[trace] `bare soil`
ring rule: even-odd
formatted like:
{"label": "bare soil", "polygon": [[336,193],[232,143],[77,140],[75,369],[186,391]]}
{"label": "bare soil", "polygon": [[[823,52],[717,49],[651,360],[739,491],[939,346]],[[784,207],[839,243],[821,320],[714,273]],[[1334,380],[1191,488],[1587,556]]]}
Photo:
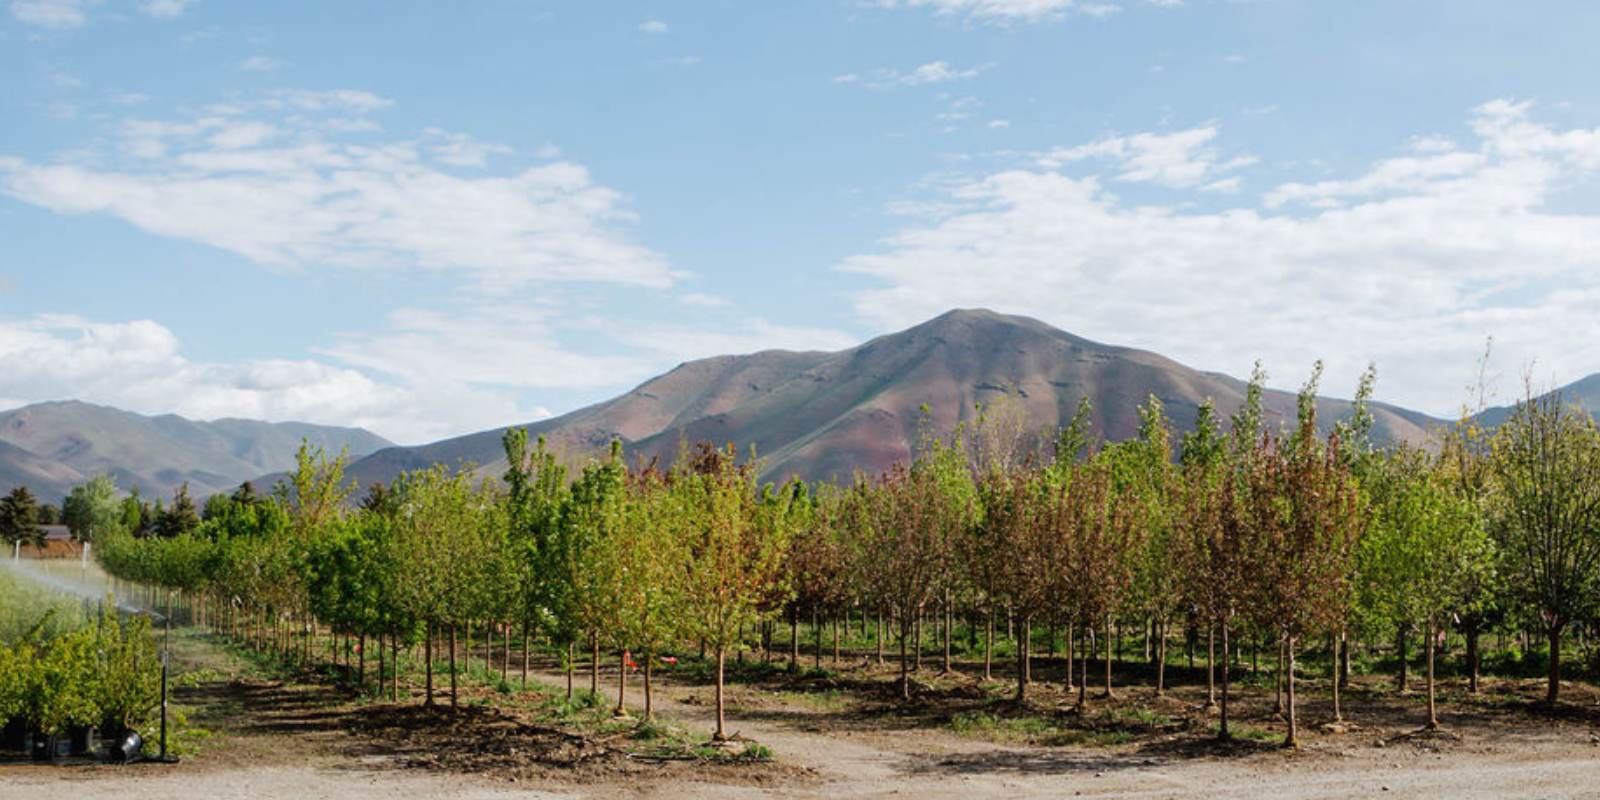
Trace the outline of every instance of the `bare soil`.
{"label": "bare soil", "polygon": [[[1185,687],[1158,699],[1149,686],[1119,687],[1119,698],[1103,700],[1092,687],[1087,710],[1072,708],[1076,696],[1044,682],[1033,686],[1026,705],[1004,700],[1011,687],[922,670],[913,702],[901,702],[890,682],[892,669],[861,662],[828,677],[772,675],[729,687],[729,729],[774,750],[771,764],[639,759],[611,735],[584,734],[539,722],[517,707],[366,704],[345,691],[322,685],[259,679],[224,669],[180,698],[214,734],[199,754],[176,765],[56,767],[0,765],[0,797],[75,800],[85,797],[150,798],[364,798],[633,797],[953,798],[1086,797],[1219,798],[1449,797],[1454,798],[1600,798],[1600,693],[1583,684],[1564,687],[1564,704],[1552,711],[1538,704],[1539,682],[1490,681],[1479,697],[1447,685],[1439,732],[1420,731],[1423,698],[1357,686],[1344,701],[1346,722],[1334,725],[1326,688],[1308,680],[1301,688],[1302,747],[1292,752],[1256,738],[1218,742],[1202,688]],[[712,688],[666,675],[656,688],[655,709],[680,725],[709,731],[713,723]],[[1284,730],[1269,682],[1234,705],[1236,729],[1269,740]],[[976,713],[1001,723],[959,733],[951,720]],[[545,663],[536,679],[552,687],[565,681]],[[614,701],[616,673],[607,669],[601,690]],[[478,686],[465,693],[463,703],[490,697],[490,688]],[[643,705],[638,679],[629,688],[630,708]],[[214,667],[224,664],[215,653],[190,654]]]}

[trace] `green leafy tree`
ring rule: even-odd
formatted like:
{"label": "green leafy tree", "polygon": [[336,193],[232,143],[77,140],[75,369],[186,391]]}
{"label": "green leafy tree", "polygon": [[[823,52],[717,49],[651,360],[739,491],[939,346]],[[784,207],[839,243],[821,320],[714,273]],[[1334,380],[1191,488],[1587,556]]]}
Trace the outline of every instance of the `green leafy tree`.
{"label": "green leafy tree", "polygon": [[684,598],[682,620],[686,637],[703,641],[715,656],[716,740],[725,740],[724,666],[728,650],[737,643],[743,626],[761,621],[787,597],[788,588],[782,570],[792,534],[787,506],[792,496],[757,491],[755,463],[738,463],[738,452],[731,446],[725,451],[704,443],[673,468],[671,494],[678,515],[680,544],[686,557],[678,586]]}
{"label": "green leafy tree", "polygon": [[0,537],[9,545],[18,542],[25,544],[41,544],[44,538],[38,522],[38,506],[36,498],[26,485],[17,485],[4,498],[0,498]]}
{"label": "green leafy tree", "polygon": [[1546,700],[1553,705],[1559,699],[1563,634],[1571,624],[1593,612],[1600,587],[1600,447],[1600,433],[1591,417],[1563,404],[1559,393],[1553,392],[1537,398],[1529,396],[1517,404],[1495,437],[1492,467],[1496,490],[1492,495],[1493,535],[1506,560],[1509,583],[1524,603],[1540,615],[1550,647]]}

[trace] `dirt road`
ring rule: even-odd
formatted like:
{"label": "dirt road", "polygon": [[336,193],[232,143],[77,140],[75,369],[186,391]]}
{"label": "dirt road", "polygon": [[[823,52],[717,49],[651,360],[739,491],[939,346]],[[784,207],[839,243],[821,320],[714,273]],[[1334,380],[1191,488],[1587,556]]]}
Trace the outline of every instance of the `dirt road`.
{"label": "dirt road", "polygon": [[[1296,754],[1265,748],[1226,756],[1165,753],[1132,747],[1082,748],[1007,746],[964,738],[942,729],[831,725],[828,716],[790,707],[750,686],[731,690],[742,712],[730,715],[730,729],[773,748],[786,768],[773,779],[753,781],[636,772],[608,777],[543,776],[533,781],[402,768],[391,756],[367,754],[349,746],[351,733],[334,725],[318,725],[315,712],[295,711],[296,733],[241,739],[177,766],[53,768],[28,766],[0,767],[0,797],[34,800],[82,800],[87,797],[196,799],[428,798],[585,797],[736,798],[958,798],[972,800],[1060,797],[1296,799],[1362,797],[1407,798],[1600,798],[1600,745],[1588,725],[1559,724],[1460,728],[1460,737],[1400,739],[1370,731],[1320,737]],[[657,709],[683,725],[711,729],[710,688],[669,686],[657,695]],[[562,679],[547,674],[540,679],[555,686]],[[274,700],[257,698],[249,708]],[[640,700],[635,686],[629,700]]]}

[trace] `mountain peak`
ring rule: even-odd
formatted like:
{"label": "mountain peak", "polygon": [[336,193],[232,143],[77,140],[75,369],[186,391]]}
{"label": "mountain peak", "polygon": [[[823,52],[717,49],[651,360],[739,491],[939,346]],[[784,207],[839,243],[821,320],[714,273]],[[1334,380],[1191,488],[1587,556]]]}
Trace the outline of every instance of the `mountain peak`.
{"label": "mountain peak", "polygon": [[[683,440],[755,447],[767,478],[847,479],[857,470],[872,472],[909,460],[928,406],[928,422],[941,434],[973,416],[975,407],[1008,396],[1025,410],[1033,427],[1049,430],[1066,422],[1086,396],[1095,407],[1094,432],[1112,441],[1132,436],[1138,427],[1137,406],[1151,395],[1159,398],[1180,431],[1192,423],[1198,405],[1210,398],[1224,418],[1242,403],[1244,382],[1213,373],[1203,373],[1146,351],[1100,344],[1064,332],[1036,319],[978,308],[952,310],[915,326],[836,353],[769,351],[732,358],[726,356],[689,362],[614,399],[529,426],[573,458],[595,455],[615,436],[641,457],[672,461]],[[502,469],[498,430],[413,448],[390,448],[352,466],[351,473],[363,484],[392,480],[399,470],[462,461],[480,464],[487,476]],[[1386,407],[1375,408],[1380,434],[1414,440],[1425,438],[1427,417]],[[1268,391],[1263,405],[1270,425],[1294,419],[1296,398],[1290,393]],[[1329,400],[1322,410],[1330,423],[1348,410],[1348,403]]]}

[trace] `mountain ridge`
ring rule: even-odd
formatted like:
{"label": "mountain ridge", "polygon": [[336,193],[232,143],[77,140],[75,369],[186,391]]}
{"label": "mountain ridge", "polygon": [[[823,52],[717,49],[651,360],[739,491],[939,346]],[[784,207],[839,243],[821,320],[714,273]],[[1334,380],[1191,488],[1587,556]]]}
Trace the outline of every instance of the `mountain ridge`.
{"label": "mountain ridge", "polygon": [[[634,456],[672,461],[683,441],[732,442],[758,452],[767,478],[846,479],[857,469],[872,472],[909,459],[925,404],[932,429],[943,432],[972,417],[973,405],[1008,395],[1023,404],[1036,427],[1055,427],[1066,423],[1083,395],[1095,406],[1094,432],[1111,441],[1127,438],[1137,429],[1137,406],[1152,394],[1161,399],[1177,431],[1189,429],[1199,403],[1210,397],[1224,419],[1242,403],[1246,382],[1224,374],[1193,369],[1153,352],[1090,341],[1035,319],[979,309],[956,309],[910,328],[838,352],[773,350],[687,361],[617,397],[525,426],[574,460],[600,453],[616,436]],[[402,470],[472,463],[486,476],[496,476],[505,468],[499,442],[505,427],[417,446],[388,448],[352,463],[346,472],[363,485],[390,480]],[[1378,435],[1390,439],[1422,440],[1442,420],[1384,403],[1372,403]],[[1270,425],[1294,418],[1295,394],[1267,389],[1262,402]],[[1349,401],[1323,397],[1318,399],[1318,417],[1327,426],[1350,411]]]}
{"label": "mountain ridge", "polygon": [[102,472],[114,476],[120,489],[163,496],[187,482],[194,497],[230,490],[243,481],[291,465],[302,439],[335,451],[347,447],[358,458],[394,443],[363,429],[290,422],[268,422],[238,418],[196,421],[173,414],[145,415],[77,400],[45,401],[0,413],[0,492],[24,483],[44,502],[57,502],[71,488]]}

